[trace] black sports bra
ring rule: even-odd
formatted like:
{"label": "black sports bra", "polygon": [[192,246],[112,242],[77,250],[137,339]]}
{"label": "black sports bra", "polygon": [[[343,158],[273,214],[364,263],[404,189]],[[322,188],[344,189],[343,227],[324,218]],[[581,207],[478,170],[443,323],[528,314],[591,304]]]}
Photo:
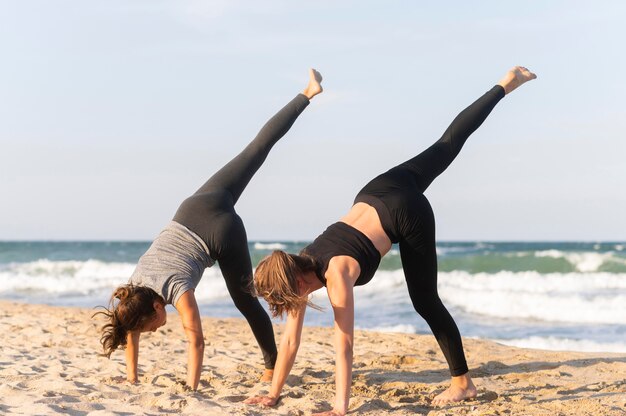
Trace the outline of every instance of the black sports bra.
{"label": "black sports bra", "polygon": [[302,250],[300,254],[314,258],[317,264],[316,273],[319,280],[326,286],[326,281],[325,274],[328,268],[329,261],[336,256],[348,256],[354,258],[358,263],[361,270],[355,286],[366,284],[371,280],[380,263],[381,258],[380,254],[370,239],[364,234],[355,228],[343,222],[338,222],[331,225],[309,245]]}

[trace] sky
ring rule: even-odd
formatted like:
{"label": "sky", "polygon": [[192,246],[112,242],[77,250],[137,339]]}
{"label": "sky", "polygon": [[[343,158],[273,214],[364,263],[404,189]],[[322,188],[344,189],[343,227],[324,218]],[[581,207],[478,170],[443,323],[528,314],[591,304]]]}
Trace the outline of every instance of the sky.
{"label": "sky", "polygon": [[455,162],[426,192],[435,213],[439,240],[545,240],[626,241],[626,108],[625,1],[478,2],[338,1],[301,2],[290,0],[249,1],[223,0],[0,1],[0,240],[151,240],[171,218],[181,201],[245,146],[269,117],[305,87],[310,66],[323,73],[325,93],[315,98],[288,134],[278,143],[235,207],[244,221],[250,240],[311,240],[348,211],[356,193],[368,180],[422,151],[439,137],[456,114],[496,83],[513,65],[523,65],[536,72],[539,78],[508,95],[470,139]]}

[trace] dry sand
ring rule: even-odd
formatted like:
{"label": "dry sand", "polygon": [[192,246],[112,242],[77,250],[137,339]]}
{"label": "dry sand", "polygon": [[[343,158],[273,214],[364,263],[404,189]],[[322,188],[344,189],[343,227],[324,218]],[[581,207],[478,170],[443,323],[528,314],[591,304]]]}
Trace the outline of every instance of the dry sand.
{"label": "dry sand", "polygon": [[[142,335],[140,354],[140,385],[124,383],[125,373],[123,351],[115,352],[110,360],[99,356],[98,323],[90,319],[92,310],[0,302],[0,414],[147,415],[179,413],[195,415],[305,415],[315,411],[328,410],[333,397],[333,348],[330,328],[305,328],[299,355],[280,402],[274,409],[261,409],[240,403],[249,395],[268,391],[268,384],[257,382],[262,369],[259,351],[245,322],[237,319],[203,319],[206,342],[204,367],[198,392],[186,392],[182,384],[186,371],[186,345],[184,335],[176,315],[171,315],[167,325],[156,332]],[[466,352],[479,393],[477,399],[441,408],[429,406],[430,398],[447,387],[448,377],[445,362],[432,336],[378,333],[357,331],[355,337],[354,377],[350,414],[369,415],[626,415],[626,354],[592,354],[521,349],[478,340],[465,340]],[[280,336],[281,325],[275,329]]]}

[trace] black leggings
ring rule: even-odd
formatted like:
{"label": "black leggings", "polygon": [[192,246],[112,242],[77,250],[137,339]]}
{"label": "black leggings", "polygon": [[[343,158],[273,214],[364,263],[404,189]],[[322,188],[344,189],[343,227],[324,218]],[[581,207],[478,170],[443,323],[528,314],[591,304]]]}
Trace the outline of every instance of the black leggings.
{"label": "black leggings", "polygon": [[399,243],[401,259],[410,297],[415,309],[426,321],[434,334],[447,361],[452,375],[456,376],[465,374],[468,370],[459,331],[453,319],[439,297],[437,289],[437,259],[435,237],[435,222],[432,208],[423,193],[435,178],[444,171],[457,156],[466,140],[483,122],[495,106],[505,95],[502,86],[495,86],[456,117],[440,139],[422,153],[379,176],[366,185],[359,193],[355,201],[368,203],[376,209],[385,231],[394,243]]}
{"label": "black leggings", "polygon": [[291,127],[297,118],[310,102],[306,96],[299,94],[267,122],[252,142],[238,155],[216,173],[194,194],[181,204],[173,219],[199,235],[206,243],[213,258],[218,262],[229,292],[237,308],[247,320],[262,351],[266,368],[274,369],[277,353],[272,324],[269,317],[256,298],[250,294],[248,288],[252,274],[252,268],[246,232],[242,220],[235,211],[234,206],[252,177],[263,163],[273,146]]}

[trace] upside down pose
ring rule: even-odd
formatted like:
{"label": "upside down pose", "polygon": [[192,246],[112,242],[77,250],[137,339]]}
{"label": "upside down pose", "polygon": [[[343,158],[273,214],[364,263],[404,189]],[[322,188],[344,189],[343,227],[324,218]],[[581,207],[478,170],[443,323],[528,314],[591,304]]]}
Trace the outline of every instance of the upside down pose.
{"label": "upside down pose", "polygon": [[272,324],[266,312],[248,289],[252,276],[252,268],[244,224],[235,211],[234,206],[252,177],[261,166],[274,145],[289,129],[314,96],[322,92],[321,75],[311,68],[307,87],[265,124],[256,137],[245,149],[210,178],[191,196],[180,205],[173,219],[159,235],[141,258],[127,285],[120,286],[113,292],[109,308],[97,313],[106,315],[108,323],[103,326],[101,342],[107,357],[120,346],[126,347],[127,380],[133,383],[138,381],[137,372],[140,332],[155,331],[166,323],[165,304],[172,304],[178,309],[189,344],[188,353],[187,386],[195,390],[199,382],[204,352],[204,341],[200,315],[194,293],[205,269],[218,262],[229,292],[237,308],[247,320],[262,351],[265,367],[262,380],[271,380],[277,354]]}
{"label": "upside down pose", "polygon": [[334,312],[336,358],[336,390],[333,410],[319,415],[345,415],[348,408],[352,375],[354,312],[353,286],[366,284],[372,279],[382,257],[391,249],[393,243],[399,243],[402,264],[410,297],[415,309],[426,321],[434,334],[447,361],[452,378],[450,387],[433,399],[432,404],[439,405],[474,397],[478,394],[469,374],[460,334],[456,324],[439,297],[437,289],[437,263],[434,215],[424,193],[433,180],[444,171],[457,156],[468,137],[480,126],[500,100],[513,90],[537,76],[524,67],[513,67],[500,82],[457,116],[440,139],[420,154],[373,179],[358,193],[351,209],[339,222],[331,225],[297,256],[277,250],[260,262],[255,273],[254,286],[257,294],[265,298],[274,317],[287,313],[286,328],[280,344],[277,361],[269,395],[249,398],[245,403],[272,406],[276,404],[295,359],[300,341],[305,311],[310,293],[325,286]]}

